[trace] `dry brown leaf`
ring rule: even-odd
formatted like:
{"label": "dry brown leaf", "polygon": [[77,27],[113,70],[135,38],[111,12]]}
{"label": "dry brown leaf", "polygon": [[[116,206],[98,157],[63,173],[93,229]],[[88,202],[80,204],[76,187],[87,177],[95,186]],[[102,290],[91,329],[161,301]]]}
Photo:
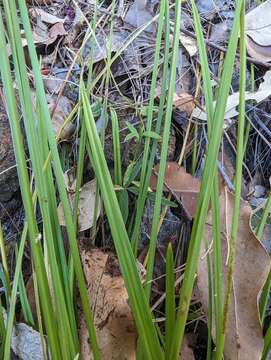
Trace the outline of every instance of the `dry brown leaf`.
{"label": "dry brown leaf", "polygon": [[63,23],[59,22],[58,22],[51,27],[49,31],[49,36],[52,40],[52,38],[57,38],[58,36],[62,36],[67,34],[67,33],[64,27]]}
{"label": "dry brown leaf", "polygon": [[[57,137],[61,131],[60,139],[65,139],[69,138],[72,134],[74,130],[74,124],[70,122],[64,127],[62,131],[61,130],[67,117],[69,116],[72,110],[72,104],[70,100],[67,97],[63,96],[59,99],[58,103],[52,118],[52,123],[53,129]],[[52,112],[55,106],[57,98],[56,96],[50,98],[48,106],[49,107],[49,111]]]}
{"label": "dry brown leaf", "polygon": [[[267,46],[262,46],[253,41],[248,35],[247,40],[247,50],[250,56],[260,61],[267,62],[271,61],[271,45]],[[271,44],[271,39],[270,42]]]}
{"label": "dry brown leaf", "polygon": [[[83,231],[88,229],[92,227],[94,220],[95,201],[96,197],[96,190],[97,186],[96,179],[95,179],[85,184],[84,184],[80,190],[80,194],[78,208],[78,230]],[[61,226],[65,226],[65,221],[64,212],[61,202],[58,207],[58,214],[59,222]],[[101,209],[101,201],[99,201],[98,209],[97,213],[97,217],[99,217]],[[74,193],[70,195],[70,201],[73,205],[74,199]]]}
{"label": "dry brown leaf", "polygon": [[[39,24],[41,26],[33,28],[33,38],[34,44],[38,46],[41,45],[45,45],[47,46],[54,43],[57,39],[58,37],[66,35],[67,33],[64,27],[63,23],[58,23],[54,24],[49,30],[48,28],[45,24],[40,21]],[[25,35],[24,31],[21,31],[21,38],[22,48],[26,48],[28,44]],[[8,43],[7,48],[7,50],[9,57],[12,53],[10,45]]]}
{"label": "dry brown leaf", "polygon": [[33,35],[34,43],[38,45],[45,45],[47,46],[54,43],[57,39],[59,36],[63,36],[67,34],[67,33],[64,27],[63,23],[58,22],[53,25],[50,29],[44,28],[43,31],[38,31],[36,28],[33,32]]}
{"label": "dry brown leaf", "polygon": [[267,0],[249,12],[246,16],[246,34],[248,35],[247,40],[247,50],[250,56],[251,56],[258,60],[267,62],[271,61],[271,20],[270,16],[271,10],[271,0]]}
{"label": "dry brown leaf", "polygon": [[180,40],[182,45],[186,50],[191,57],[193,57],[198,51],[197,41],[193,38],[190,36],[183,34],[180,35]]}
{"label": "dry brown leaf", "polygon": [[[153,16],[149,10],[147,5],[148,5],[146,0],[135,0],[134,2],[129,9],[125,17],[125,22],[129,23],[131,25],[136,28],[138,28],[144,25],[151,20],[152,20]],[[155,30],[155,25],[156,24],[152,23],[145,29],[145,31],[150,32],[154,32]]]}
{"label": "dry brown leaf", "polygon": [[[39,45],[45,45],[47,46],[54,43],[57,39],[60,35],[61,36],[67,35],[67,31],[66,31],[62,22],[55,23],[54,25],[49,28],[46,24],[42,22],[39,17],[38,23],[38,27],[37,25],[33,30],[33,38],[34,44]],[[23,30],[20,31],[22,47],[24,48],[28,46],[27,39],[25,38],[25,34]],[[9,56],[10,56],[12,52],[9,44],[7,44],[7,51]]]}
{"label": "dry brown leaf", "polygon": [[[241,201],[238,237],[236,247],[236,258],[233,279],[233,297],[231,302],[224,354],[226,360],[237,360],[260,359],[263,347],[263,338],[261,325],[259,320],[258,303],[259,295],[269,272],[270,264],[270,259],[263,247],[254,234],[250,226],[251,209],[247,202]],[[228,241],[230,234],[231,226],[231,222],[234,206],[234,196],[225,189],[220,196],[220,211],[221,227],[222,249],[222,263],[223,261],[222,278],[223,289],[225,292],[227,267],[226,262],[228,251]],[[207,311],[208,305],[208,274],[206,262],[205,249],[205,241],[202,242],[201,257],[198,268],[198,285],[201,295],[201,301],[205,310]],[[212,225],[211,213],[209,213],[206,223],[205,232],[205,237],[211,250],[212,248]]]}
{"label": "dry brown leaf", "polygon": [[[192,217],[195,215],[197,203],[197,196],[200,190],[200,183],[199,179],[193,177],[186,172],[184,168],[179,166],[176,162],[167,162],[164,180],[164,191],[169,190],[179,195],[181,199],[183,206],[189,216]],[[157,175],[159,171],[159,165],[154,166],[154,173],[151,177],[150,181],[150,185],[151,189],[155,190],[157,185]]]}
{"label": "dry brown leaf", "polygon": [[[166,184],[165,191],[168,188],[173,191],[177,193],[181,193],[185,192],[188,193],[195,192],[199,192],[200,186],[200,181],[192,176],[186,172],[184,168],[179,166],[177,162],[167,162],[164,180],[165,186]],[[151,188],[156,189],[157,181],[157,176],[152,176],[150,182]],[[159,172],[159,165],[154,166],[154,172],[157,173]]]}
{"label": "dry brown leaf", "polygon": [[[176,109],[186,112],[187,116],[190,117],[195,107],[194,99],[192,95],[187,93],[183,93],[179,94],[175,93],[173,95],[173,104]],[[161,94],[161,86],[158,86],[156,90],[156,97],[159,98],[160,98]]]}
{"label": "dry brown leaf", "polygon": [[[80,249],[85,276],[87,281],[89,298],[93,309],[95,327],[96,327],[98,343],[102,353],[102,358],[108,360],[132,360],[136,359],[136,345],[137,335],[131,311],[128,302],[128,297],[115,255],[111,253],[105,253],[98,249],[86,250]],[[81,344],[82,359],[92,359],[93,357],[90,351],[88,334],[83,315],[80,316],[79,323],[79,328]]]}
{"label": "dry brown leaf", "polygon": [[[71,122],[69,122],[64,126],[65,121],[70,114],[72,110],[72,102],[66,97],[62,95],[58,102],[52,118],[52,126],[56,136],[60,136],[59,139],[66,139],[70,137],[73,133],[75,129],[76,125]],[[49,111],[52,113],[55,107],[57,96],[51,96],[47,95],[47,99]],[[31,95],[33,107],[35,110],[36,106],[36,93],[32,90]]]}
{"label": "dry brown leaf", "polygon": [[47,46],[55,42],[59,36],[67,35],[66,29],[65,31],[64,25],[65,19],[62,19],[54,15],[49,13],[42,9],[38,7],[33,7],[29,9],[30,16],[36,20],[36,25],[33,30],[33,37],[35,44],[40,45],[45,45]]}
{"label": "dry brown leaf", "polygon": [[32,18],[35,18],[40,17],[42,22],[48,23],[49,24],[64,23],[65,21],[65,19],[63,19],[47,12],[44,10],[38,7],[33,7],[29,9],[29,13]]}
{"label": "dry brown leaf", "polygon": [[180,110],[186,112],[189,118],[195,107],[194,100],[193,96],[187,93],[184,93],[179,95],[175,93],[174,92],[173,99],[173,106]]}

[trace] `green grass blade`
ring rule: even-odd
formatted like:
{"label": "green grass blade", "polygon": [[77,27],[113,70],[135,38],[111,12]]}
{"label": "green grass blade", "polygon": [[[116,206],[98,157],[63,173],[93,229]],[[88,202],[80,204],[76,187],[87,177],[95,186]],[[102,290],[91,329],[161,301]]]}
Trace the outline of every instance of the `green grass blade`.
{"label": "green grass blade", "polygon": [[[35,327],[35,325],[31,309],[27,296],[26,290],[23,277],[22,268],[19,277],[19,281],[18,285],[19,289],[19,293],[20,301],[25,322],[33,327]],[[17,245],[15,249],[16,257],[16,261],[17,263],[18,252],[18,248]]]}
{"label": "green grass blade", "polygon": [[[53,240],[57,237],[54,227],[54,218],[56,218],[56,202],[52,202],[55,193],[53,183],[52,175],[49,168],[44,177],[42,166],[49,152],[45,136],[39,109],[37,111],[37,118],[35,118],[32,107],[31,92],[27,77],[26,68],[17,17],[15,3],[14,1],[10,1],[8,7],[5,2],[5,12],[10,20],[8,22],[8,28],[10,37],[16,76],[18,87],[24,122],[30,155],[32,161],[39,202],[43,219],[45,246],[48,251],[52,275],[51,277],[55,298],[54,297],[55,306],[59,315],[58,321],[59,333],[59,337],[63,351],[63,356],[69,358],[69,353],[73,357],[78,351],[78,342],[77,333],[73,311],[68,310],[69,297],[65,298],[63,286],[63,277],[57,262],[59,258],[64,260],[63,272],[65,275],[66,267],[63,243],[62,244],[62,258],[60,255],[61,248],[57,250]],[[70,294],[69,290],[66,288],[68,297]],[[39,126],[35,127],[36,119]],[[55,216],[51,216],[54,212]]]}
{"label": "green grass blade", "polygon": [[242,181],[242,177],[243,157],[244,153],[243,149],[244,143],[245,119],[245,101],[246,79],[246,46],[245,23],[245,4],[243,1],[240,16],[240,64],[239,107],[237,143],[236,171],[235,182],[235,199],[232,220],[231,235],[229,245],[229,251],[228,266],[227,279],[223,312],[222,340],[220,346],[217,350],[217,359],[222,359],[228,319],[233,289],[233,278],[234,266],[236,251],[236,245],[238,234],[241,195]]}
{"label": "green grass blade", "polygon": [[[271,273],[270,271],[266,282],[263,289],[260,299],[259,309],[260,313],[260,318],[263,325],[265,314],[268,303],[270,293],[271,285]],[[257,228],[256,233],[257,237],[261,240],[261,239],[263,235],[265,226],[270,212],[271,206],[271,191],[270,193],[266,203],[262,216]],[[268,352],[271,348],[271,325],[270,323],[265,337],[264,343],[265,341],[264,350],[264,354],[268,353]]]}
{"label": "green grass blade", "polygon": [[261,295],[259,308],[260,312],[260,317],[262,324],[264,321],[265,313],[269,298],[271,286],[271,271],[268,276],[267,280],[265,284]]}
{"label": "green grass blade", "polygon": [[10,308],[8,313],[7,322],[6,334],[4,350],[4,359],[6,360],[10,359],[10,348],[11,338],[13,327],[15,316],[15,308],[16,304],[18,287],[20,279],[22,262],[27,236],[27,225],[25,224],[20,243],[19,248],[18,254],[16,260],[15,274],[14,275],[12,290],[10,305]]}
{"label": "green grass blade", "polygon": [[174,269],[174,263],[173,252],[171,243],[170,243],[167,250],[166,259],[166,300],[165,298],[166,309],[165,316],[166,314],[165,329],[166,355],[167,358],[169,356],[170,342],[174,335],[174,330],[176,313],[175,298],[175,287],[174,280],[175,276]]}
{"label": "green grass blade", "polygon": [[271,191],[266,202],[262,216],[257,228],[256,233],[257,237],[260,239],[262,238],[265,226],[270,213],[271,207]]}
{"label": "green grass blade", "polygon": [[264,338],[264,347],[261,360],[265,360],[269,358],[268,356],[270,352],[271,346],[271,326],[269,326]]}
{"label": "green grass blade", "polygon": [[112,128],[113,147],[114,155],[114,180],[116,185],[122,185],[122,179],[121,158],[120,145],[119,128],[117,115],[114,109],[110,109]]}
{"label": "green grass blade", "polygon": [[[170,47],[170,22],[168,21],[169,17],[169,5],[166,1],[165,12],[165,31],[164,40],[165,38],[164,61],[162,78],[161,93],[159,107],[158,116],[156,124],[155,131],[158,134],[160,134],[162,123],[164,116],[164,109],[166,100],[168,85],[168,70]],[[150,156],[148,162],[148,168],[144,182],[144,186],[140,193],[140,197],[137,202],[136,215],[133,228],[131,242],[137,243],[140,233],[141,221],[144,210],[145,200],[146,196],[147,198],[150,179],[155,158],[157,152],[158,140],[153,140],[152,144]],[[134,244],[134,249],[136,248],[136,244]]]}
{"label": "green grass blade", "polygon": [[1,341],[0,350],[0,358],[2,359],[4,355],[4,349],[6,334],[6,330],[4,318],[3,314],[3,310],[1,298],[0,299],[0,333],[0,343]]}
{"label": "green grass blade", "polygon": [[7,296],[9,300],[11,293],[11,289],[9,272],[7,260],[6,249],[5,245],[4,240],[1,222],[0,223],[0,246],[1,258],[5,280],[6,285],[7,289]]}

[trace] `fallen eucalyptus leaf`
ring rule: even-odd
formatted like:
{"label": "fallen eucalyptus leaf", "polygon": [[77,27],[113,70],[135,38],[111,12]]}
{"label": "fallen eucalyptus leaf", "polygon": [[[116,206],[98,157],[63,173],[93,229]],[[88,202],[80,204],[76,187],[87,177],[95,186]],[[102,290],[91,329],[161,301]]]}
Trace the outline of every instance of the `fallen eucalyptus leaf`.
{"label": "fallen eucalyptus leaf", "polygon": [[194,100],[193,96],[187,93],[183,93],[179,95],[175,93],[174,92],[173,99],[173,103],[174,107],[181,111],[183,111],[190,117],[195,107]]}
{"label": "fallen eucalyptus leaf", "polygon": [[[64,124],[64,123],[66,119],[69,115],[72,110],[72,103],[67,97],[63,96],[59,99],[56,108],[53,114],[52,120],[52,124],[54,132],[55,132],[56,136],[61,132],[60,138],[65,139],[69,138],[72,134],[75,128],[75,125],[71,122],[70,122],[61,130]],[[55,106],[57,97],[53,96],[49,101],[48,107],[50,111],[51,112],[52,112]]]}
{"label": "fallen eucalyptus leaf", "polygon": [[[88,55],[92,54],[92,59],[93,63],[96,63],[107,58],[108,54],[109,44],[110,40],[110,36],[111,35],[102,33],[103,34],[100,34],[96,35],[95,42],[94,40],[87,42],[83,50],[83,57],[84,59],[88,59]],[[112,37],[112,41],[111,48],[112,52],[117,52],[123,45],[126,40],[126,34],[120,33],[115,32],[117,33],[113,33]]]}
{"label": "fallen eucalyptus leaf", "polygon": [[[145,0],[136,0],[131,6],[126,15],[125,20],[128,23],[133,26],[133,27],[138,28],[142,26],[148,22],[153,18],[153,16],[150,12],[147,7],[147,1]],[[152,23],[144,30],[147,32],[154,32],[155,30],[155,25],[156,24]]]}
{"label": "fallen eucalyptus leaf", "polygon": [[[179,166],[176,162],[167,162],[164,180],[164,191],[172,191],[180,196],[182,204],[185,210],[190,217],[192,217],[195,215],[197,203],[197,196],[200,190],[200,183],[199,179],[193,177],[186,172],[184,168]],[[155,190],[157,186],[157,175],[159,171],[159,165],[155,165],[154,170],[155,174],[151,175],[150,184],[151,189]]]}
{"label": "fallen eucalyptus leaf", "polygon": [[[97,184],[96,183],[96,179],[95,179],[85,184],[84,184],[80,190],[80,194],[78,208],[78,230],[83,231],[88,229],[92,227],[94,220],[95,201],[96,195]],[[58,207],[58,214],[59,222],[61,226],[65,226],[65,221],[64,212],[61,202]],[[97,217],[99,217],[101,209],[101,202],[99,198],[98,212],[97,210]],[[73,203],[75,194],[73,192],[70,196],[71,203]]]}
{"label": "fallen eucalyptus leaf", "polygon": [[[245,100],[255,100],[257,104],[261,102],[265,99],[271,95],[271,69],[264,74],[263,81],[260,85],[259,88],[256,92],[252,92],[246,91],[245,94]],[[239,114],[237,107],[239,103],[239,92],[236,92],[228,97],[224,119],[229,119],[234,117]],[[192,114],[193,117],[205,121],[207,120],[206,112],[196,106]],[[215,107],[216,102],[214,102]]]}
{"label": "fallen eucalyptus leaf", "polygon": [[183,34],[180,35],[180,40],[182,45],[186,50],[191,57],[193,57],[198,51],[197,41],[193,38],[190,36]]}
{"label": "fallen eucalyptus leaf", "polygon": [[267,0],[249,12],[246,16],[246,34],[248,35],[247,40],[247,50],[250,56],[258,60],[263,61],[271,61],[271,16],[270,18],[271,10],[271,0]]}
{"label": "fallen eucalyptus leaf", "polygon": [[45,45],[47,46],[54,43],[57,39],[59,36],[63,36],[67,34],[67,33],[63,25],[63,23],[58,22],[53,25],[50,29],[44,28],[42,32],[37,30],[37,28],[34,29],[33,34],[33,39],[35,44],[40,45]]}
{"label": "fallen eucalyptus leaf", "polygon": [[33,7],[29,9],[29,13],[31,17],[35,18],[40,17],[42,21],[49,24],[64,23],[65,21],[65,19],[60,18],[54,15],[49,13],[42,9],[38,7]]}
{"label": "fallen eucalyptus leaf", "polygon": [[[229,314],[228,325],[226,335],[224,354],[225,360],[235,360],[260,359],[263,348],[263,337],[261,324],[259,319],[258,304],[259,296],[270,269],[270,258],[257,238],[250,227],[251,209],[247,202],[241,200],[238,236],[236,246],[236,257],[233,278],[233,294]],[[228,243],[229,239],[234,206],[234,195],[228,192],[225,188],[220,197],[220,209],[222,252],[222,283],[223,293],[225,292],[226,282],[227,267],[226,263],[228,251]],[[201,297],[203,307],[207,312],[208,306],[208,273],[206,259],[205,241],[202,241],[201,258],[199,262],[197,282]],[[205,232],[205,238],[209,250],[212,251],[212,217],[210,211],[206,221]]]}
{"label": "fallen eucalyptus leaf", "polygon": [[266,62],[270,62],[271,60],[271,45],[267,46],[262,46],[253,41],[251,38],[247,37],[247,51],[250,56],[260,61]]}

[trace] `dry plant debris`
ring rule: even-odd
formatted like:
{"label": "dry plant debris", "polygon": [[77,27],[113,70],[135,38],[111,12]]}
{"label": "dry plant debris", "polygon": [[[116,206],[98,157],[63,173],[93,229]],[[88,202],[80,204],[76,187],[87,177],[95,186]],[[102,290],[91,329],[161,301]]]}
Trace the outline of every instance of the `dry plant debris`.
{"label": "dry plant debris", "polygon": [[250,11],[246,16],[246,21],[247,31],[246,29],[247,37],[247,50],[250,56],[258,60],[266,62],[271,62],[271,20],[270,16],[271,12],[271,1],[268,0],[263,2],[257,7]]}
{"label": "dry plant debris", "polygon": [[71,122],[65,125],[65,121],[71,113],[73,106],[72,102],[65,96],[59,97],[61,98],[57,101],[57,96],[53,96],[49,98],[49,102],[48,106],[50,111],[53,113],[52,120],[53,129],[57,137],[59,135],[61,139],[68,139],[73,133],[75,129],[75,125]]}
{"label": "dry plant debris", "polygon": [[[111,253],[105,253],[98,249],[81,249],[81,255],[85,276],[87,281],[89,298],[94,314],[94,321],[97,333],[98,342],[101,349],[103,359],[136,360],[136,351],[137,335],[133,320],[133,317],[129,306],[128,297],[115,255]],[[82,359],[93,359],[89,349],[88,334],[85,325],[83,317],[81,315],[80,324],[80,332],[82,355]]]}
{"label": "dry plant debris", "polygon": [[[78,231],[83,231],[88,229],[92,227],[94,220],[95,205],[96,193],[97,186],[96,179],[84,184],[80,190],[80,194],[78,208]],[[63,208],[60,202],[58,209],[58,216],[60,225],[65,226],[65,220]],[[74,185],[68,189],[68,192],[70,188],[70,201],[72,205],[74,200],[75,195],[74,193],[75,185]],[[99,197],[99,203],[97,209],[97,217],[99,217],[101,209],[101,202]]]}
{"label": "dry plant debris", "polygon": [[[153,16],[149,10],[148,11],[147,5],[148,1],[144,0],[135,0],[131,7],[129,9],[125,17],[125,21],[134,27],[137,28],[144,25],[148,22],[152,21],[153,17]],[[150,32],[154,32],[155,30],[155,25],[156,24],[152,23],[146,28],[146,31]]]}
{"label": "dry plant debris", "polygon": [[36,25],[33,30],[33,35],[34,41],[37,46],[44,45],[48,46],[48,45],[52,44],[56,41],[59,36],[67,35],[67,32],[64,27],[65,19],[60,18],[46,11],[39,7],[33,7],[29,9],[30,16],[36,21]]}
{"label": "dry plant debris", "polygon": [[195,107],[194,100],[193,96],[187,93],[183,93],[179,95],[175,93],[173,99],[173,105],[179,110],[183,111],[188,115],[186,116],[190,117]]}
{"label": "dry plant debris", "polygon": [[[179,166],[176,162],[168,162],[166,168],[165,176],[164,181],[164,190],[173,192],[179,195],[183,206],[189,216],[192,217],[195,215],[197,202],[197,196],[200,190],[200,181],[188,174],[184,168]],[[154,173],[151,178],[150,183],[150,187],[155,191],[157,184],[157,175],[159,171],[159,165],[154,166]]]}
{"label": "dry plant debris", "polygon": [[[263,81],[260,85],[259,89],[255,92],[246,91],[245,96],[246,100],[253,100],[257,103],[260,103],[271,95],[271,69],[264,74]],[[237,107],[239,103],[239,91],[229,96],[227,102],[226,111],[224,116],[225,120],[235,117],[239,114]],[[192,113],[193,117],[202,120],[206,121],[207,117],[206,112],[199,108],[197,106]],[[228,127],[228,123],[225,124],[225,128]]]}
{"label": "dry plant debris", "polygon": [[185,336],[183,342],[180,358],[180,360],[194,360],[195,358],[192,348],[189,346],[189,342],[188,341],[187,336]]}

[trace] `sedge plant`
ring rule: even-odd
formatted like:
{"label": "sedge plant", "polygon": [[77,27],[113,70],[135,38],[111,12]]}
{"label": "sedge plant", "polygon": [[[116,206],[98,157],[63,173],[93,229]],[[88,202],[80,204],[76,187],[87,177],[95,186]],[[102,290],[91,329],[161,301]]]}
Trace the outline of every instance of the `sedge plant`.
{"label": "sedge plant", "polygon": [[[231,35],[218,90],[214,101],[205,42],[199,16],[194,1],[191,1],[199,52],[207,116],[208,141],[202,181],[178,306],[175,302],[174,275],[174,259],[172,247],[168,246],[166,258],[165,338],[154,322],[150,301],[156,245],[160,224],[162,198],[173,104],[173,98],[180,39],[181,0],[175,0],[175,24],[172,47],[170,43],[170,7],[167,1],[161,0],[159,14],[132,34],[117,53],[111,57],[113,25],[110,26],[110,41],[105,68],[95,78],[91,58],[88,67],[87,84],[80,82],[80,99],[73,113],[78,112],[81,123],[76,190],[72,214],[66,191],[60,158],[49,112],[25,1],[3,0],[4,10],[0,15],[0,69],[12,133],[19,178],[25,211],[26,221],[19,248],[12,288],[10,283],[1,233],[0,244],[3,267],[8,287],[9,309],[6,327],[0,315],[0,333],[3,344],[1,351],[4,359],[9,359],[18,288],[25,318],[33,325],[33,319],[26,297],[21,268],[25,242],[30,240],[34,269],[35,296],[38,304],[38,323],[42,338],[44,331],[47,336],[51,359],[75,359],[80,357],[80,348],[74,299],[74,286],[78,288],[90,338],[92,352],[95,360],[101,357],[76,239],[79,197],[86,151],[94,170],[128,295],[131,309],[140,338],[138,354],[145,359],[178,359],[184,334],[209,204],[211,199],[214,246],[214,254],[208,267],[210,288],[209,311],[214,307],[216,334],[216,345],[215,358],[222,360],[231,294],[241,193],[242,159],[244,152],[244,109],[245,67],[244,0],[237,0]],[[92,105],[95,86],[101,81],[105,83],[106,93],[110,84],[111,66],[120,55],[152,22],[157,20],[158,27],[147,114],[147,122],[143,132],[144,148],[137,191],[138,195],[134,221],[130,221],[130,238],[126,226],[128,193],[125,187],[135,166],[122,173],[118,118],[114,109],[110,109],[113,135],[114,166],[114,181],[112,181],[103,149],[104,133],[100,136],[95,122],[94,109]],[[241,62],[239,119],[238,124],[235,204],[230,246],[230,258],[224,307],[222,308],[220,216],[218,182],[216,165],[223,129],[224,114],[230,88],[240,29],[240,56]],[[136,265],[141,222],[148,193],[150,178],[159,141],[161,144],[161,154],[158,180],[147,260],[147,280],[143,287]],[[20,20],[26,36],[36,91],[36,98],[33,104],[20,35]],[[64,252],[63,238],[57,218],[57,207],[58,195],[63,205],[70,248],[68,258]],[[26,134],[34,180],[35,190],[31,189],[20,121],[21,114]],[[155,101],[160,61],[162,51],[163,57],[161,91],[156,124],[154,127]],[[6,43],[10,44],[14,69],[14,74],[18,91],[14,91],[14,79]],[[102,107],[103,125],[107,114],[108,102],[108,92]],[[94,36],[98,8],[96,3],[94,20],[88,32]],[[36,203],[41,209],[42,227],[38,225],[36,218]],[[270,349],[271,330],[267,331],[265,353]],[[208,358],[211,358],[211,330],[209,330]],[[267,220],[263,218],[258,231],[259,235]],[[209,326],[213,323],[210,315]]]}

